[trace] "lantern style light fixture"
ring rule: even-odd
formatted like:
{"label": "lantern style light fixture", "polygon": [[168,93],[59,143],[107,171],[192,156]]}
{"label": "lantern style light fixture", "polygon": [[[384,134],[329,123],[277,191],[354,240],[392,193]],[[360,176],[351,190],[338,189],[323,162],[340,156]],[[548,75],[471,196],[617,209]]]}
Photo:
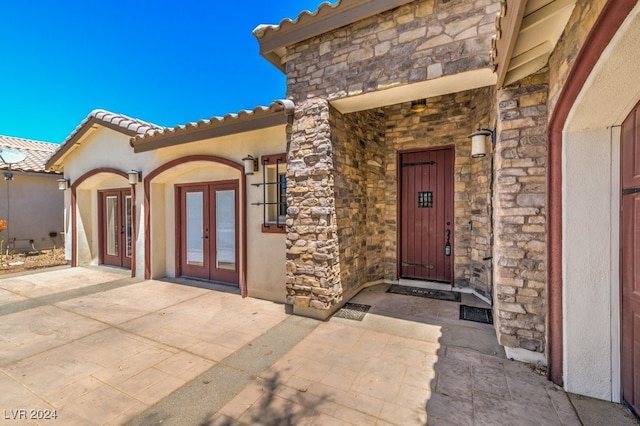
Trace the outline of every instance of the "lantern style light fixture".
{"label": "lantern style light fixture", "polygon": [[417,113],[425,111],[427,108],[427,104],[426,99],[422,98],[424,99],[419,99],[411,101],[411,111]]}
{"label": "lantern style light fixture", "polygon": [[57,182],[58,190],[63,191],[69,189],[70,185],[70,181],[69,179],[59,178],[61,179],[57,179]]}
{"label": "lantern style light fixture", "polygon": [[471,138],[471,158],[478,158],[486,156],[486,137],[492,135],[493,133],[490,129],[480,128],[467,137]]}
{"label": "lantern style light fixture", "polygon": [[130,185],[135,185],[141,181],[142,180],[141,171],[131,170],[127,173],[128,177],[128,181]]}
{"label": "lantern style light fixture", "polygon": [[258,171],[259,170],[258,159],[250,155],[245,156],[242,160],[244,164],[245,175],[253,175],[253,173]]}

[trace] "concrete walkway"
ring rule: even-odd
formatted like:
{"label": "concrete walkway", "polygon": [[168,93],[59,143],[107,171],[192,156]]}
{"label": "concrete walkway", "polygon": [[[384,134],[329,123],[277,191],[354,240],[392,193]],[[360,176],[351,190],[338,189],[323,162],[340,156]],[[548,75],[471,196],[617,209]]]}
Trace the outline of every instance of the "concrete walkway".
{"label": "concrete walkway", "polygon": [[[480,424],[597,424],[605,418],[609,424],[636,424],[619,405],[568,395],[526,365],[505,359],[491,326],[457,319],[459,303],[385,293],[386,285],[364,290],[352,301],[372,306],[361,321],[334,317],[326,323],[285,314],[282,305],[254,299],[245,299],[226,288],[207,289],[166,281],[142,281],[130,278],[124,272],[110,269],[68,268],[0,278],[0,424],[141,424],[209,425],[222,424],[368,424]],[[465,304],[478,303],[465,295]]]}

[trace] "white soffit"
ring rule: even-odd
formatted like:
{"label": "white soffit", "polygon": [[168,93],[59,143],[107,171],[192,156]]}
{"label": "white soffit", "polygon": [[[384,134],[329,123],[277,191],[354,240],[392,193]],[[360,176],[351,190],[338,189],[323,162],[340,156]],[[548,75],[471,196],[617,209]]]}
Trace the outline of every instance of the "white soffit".
{"label": "white soffit", "polygon": [[417,99],[434,97],[473,89],[487,86],[496,85],[496,75],[490,68],[485,68],[452,75],[401,86],[384,89],[373,92],[332,100],[331,104],[339,111],[344,114],[402,103]]}
{"label": "white soffit", "polygon": [[527,4],[507,70],[504,85],[508,85],[536,72],[544,67],[563,32],[575,6],[576,0],[529,0]]}

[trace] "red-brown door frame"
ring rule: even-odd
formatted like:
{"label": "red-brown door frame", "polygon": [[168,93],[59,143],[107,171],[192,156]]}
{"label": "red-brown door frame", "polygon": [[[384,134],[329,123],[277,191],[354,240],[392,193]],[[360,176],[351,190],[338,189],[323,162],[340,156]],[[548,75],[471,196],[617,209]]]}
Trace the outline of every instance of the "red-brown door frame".
{"label": "red-brown door frame", "polygon": [[[452,174],[455,170],[455,161],[456,155],[455,145],[451,144],[437,146],[397,151],[396,156],[396,179],[397,183],[396,192],[397,196],[396,221],[396,257],[397,261],[396,270],[396,279],[400,279],[401,273],[401,203],[402,201],[400,196],[402,189],[402,155],[412,153],[447,149],[451,149],[452,153]],[[455,278],[455,215],[455,204],[453,205],[453,217],[451,225],[451,243],[452,247],[451,254],[452,259],[450,268],[451,280],[451,285],[454,286]],[[452,200],[455,200],[455,187],[452,181]]]}
{"label": "red-brown door frame", "polygon": [[547,298],[548,313],[547,318],[547,338],[548,378],[558,385],[563,386],[563,328],[562,293],[563,289],[562,272],[563,255],[562,250],[562,132],[569,114],[581,90],[603,52],[610,42],[627,16],[637,3],[637,0],[608,0],[586,38],[567,77],[549,121],[548,132],[549,147],[548,151],[547,196],[547,216],[549,220],[547,231],[548,237],[547,264],[547,281],[548,285]]}
{"label": "red-brown door frame", "polygon": [[[175,235],[176,248],[175,252],[176,276],[183,275],[182,265],[183,255],[183,251],[185,243],[184,221],[183,214],[186,210],[182,195],[182,191],[186,189],[201,189],[203,192],[208,191],[208,195],[204,198],[207,205],[204,206],[205,216],[209,216],[208,220],[209,228],[206,237],[210,242],[210,250],[204,250],[205,261],[209,261],[209,271],[215,267],[211,264],[216,248],[216,231],[213,229],[215,225],[210,218],[215,218],[217,206],[213,198],[217,190],[233,190],[235,194],[234,200],[235,218],[235,234],[236,238],[235,251],[235,258],[239,259],[238,241],[239,223],[240,219],[239,216],[238,203],[239,181],[236,179],[232,180],[226,180],[175,185],[175,221],[176,237]],[[239,262],[236,262],[236,270],[232,273],[224,273],[227,271],[219,271],[219,279],[223,282],[228,282],[235,285],[239,278]],[[209,279],[215,278],[210,275]]]}
{"label": "red-brown door frame", "polygon": [[[126,224],[126,195],[131,196],[131,188],[116,188],[118,189],[98,190],[98,218],[99,264],[106,264],[131,269],[133,264],[133,259],[126,256]],[[105,210],[104,197],[109,195],[118,197],[118,219],[125,222],[118,225],[123,229],[119,234],[119,245],[122,251],[118,256],[120,264],[105,263],[106,251],[106,235]],[[131,226],[133,231],[134,212],[133,207],[133,200],[132,198],[131,215]],[[131,251],[133,255],[133,247],[135,243],[132,232]]]}

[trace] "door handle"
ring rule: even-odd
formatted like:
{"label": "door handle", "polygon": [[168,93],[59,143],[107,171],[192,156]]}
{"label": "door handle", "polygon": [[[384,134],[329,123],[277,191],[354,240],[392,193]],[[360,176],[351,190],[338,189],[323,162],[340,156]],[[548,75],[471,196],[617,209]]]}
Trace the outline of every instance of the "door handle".
{"label": "door handle", "polygon": [[450,238],[451,232],[448,228],[446,231],[445,256],[451,256],[452,246],[451,248]]}

